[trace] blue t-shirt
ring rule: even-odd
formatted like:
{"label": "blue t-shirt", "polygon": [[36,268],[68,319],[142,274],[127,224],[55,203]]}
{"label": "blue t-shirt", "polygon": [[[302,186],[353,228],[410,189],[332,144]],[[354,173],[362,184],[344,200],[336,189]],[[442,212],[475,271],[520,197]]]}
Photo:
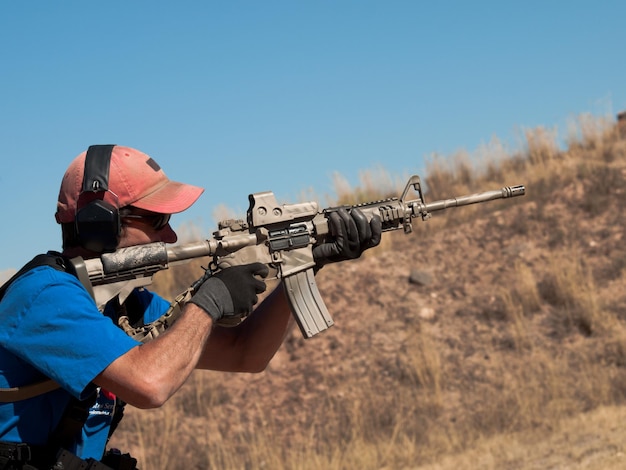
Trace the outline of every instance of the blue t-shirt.
{"label": "blue t-shirt", "polygon": [[[91,381],[112,362],[140,343],[126,335],[106,314],[99,312],[93,300],[77,279],[70,274],[45,266],[30,270],[11,285],[0,303],[0,389],[28,385],[50,378],[56,381],[63,388],[32,398],[10,403],[0,403],[0,441],[43,445],[48,441],[49,435],[56,427],[71,396],[84,400],[97,388]],[[105,448],[115,403],[114,396],[105,390],[98,390],[98,398],[83,429],[82,436],[70,450],[80,457],[100,459]],[[144,322],[148,323],[157,319],[167,310],[169,303],[157,295],[142,289],[136,292],[140,303],[144,308]]]}

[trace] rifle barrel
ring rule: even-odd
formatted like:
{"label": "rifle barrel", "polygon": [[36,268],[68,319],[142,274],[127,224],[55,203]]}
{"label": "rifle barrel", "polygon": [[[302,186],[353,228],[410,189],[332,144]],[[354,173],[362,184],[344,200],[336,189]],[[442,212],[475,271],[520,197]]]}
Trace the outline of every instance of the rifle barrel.
{"label": "rifle barrel", "polygon": [[425,208],[427,212],[433,212],[446,209],[451,207],[455,207],[479,203],[491,200],[514,197],[525,195],[525,186],[522,185],[504,187],[499,190],[488,191],[479,193],[426,203]]}

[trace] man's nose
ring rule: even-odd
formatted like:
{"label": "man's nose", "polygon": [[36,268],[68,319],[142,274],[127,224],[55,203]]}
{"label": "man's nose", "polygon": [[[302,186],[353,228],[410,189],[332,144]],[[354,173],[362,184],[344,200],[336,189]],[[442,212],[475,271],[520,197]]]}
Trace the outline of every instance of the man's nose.
{"label": "man's nose", "polygon": [[161,241],[167,243],[174,243],[176,242],[178,238],[176,233],[175,232],[172,228],[170,224],[168,224],[159,232],[161,240]]}

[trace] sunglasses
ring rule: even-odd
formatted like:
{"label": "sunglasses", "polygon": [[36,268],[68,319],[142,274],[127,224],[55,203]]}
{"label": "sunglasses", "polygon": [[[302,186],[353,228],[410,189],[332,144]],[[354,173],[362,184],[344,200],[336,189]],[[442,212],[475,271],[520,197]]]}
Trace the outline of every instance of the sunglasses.
{"label": "sunglasses", "polygon": [[172,214],[162,214],[158,213],[150,214],[136,214],[128,212],[121,212],[119,216],[123,219],[134,219],[147,224],[151,226],[155,230],[160,230],[166,227],[170,220]]}

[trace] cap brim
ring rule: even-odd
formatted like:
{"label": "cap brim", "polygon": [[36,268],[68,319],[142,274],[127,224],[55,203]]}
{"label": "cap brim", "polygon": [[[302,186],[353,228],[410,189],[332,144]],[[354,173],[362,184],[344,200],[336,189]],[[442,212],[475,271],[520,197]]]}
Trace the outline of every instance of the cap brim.
{"label": "cap brim", "polygon": [[172,181],[168,181],[167,183],[151,193],[132,203],[132,206],[145,210],[158,213],[169,214],[178,213],[187,209],[196,202],[205,189],[202,188]]}

